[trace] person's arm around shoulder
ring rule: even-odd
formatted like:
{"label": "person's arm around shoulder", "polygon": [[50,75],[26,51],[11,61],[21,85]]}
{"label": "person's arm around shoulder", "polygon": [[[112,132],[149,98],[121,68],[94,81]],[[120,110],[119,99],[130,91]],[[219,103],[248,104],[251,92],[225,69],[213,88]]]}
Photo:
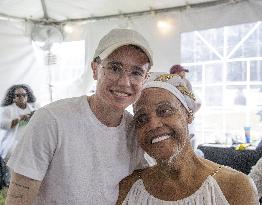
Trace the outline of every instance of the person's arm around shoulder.
{"label": "person's arm around shoulder", "polygon": [[221,184],[221,187],[225,196],[228,201],[230,205],[257,205],[259,204],[257,192],[256,188],[251,178],[244,174],[235,170],[230,173],[224,173],[223,182],[224,180],[224,185]]}
{"label": "person's arm around shoulder", "polygon": [[31,205],[35,199],[38,193],[41,183],[41,181],[34,180],[30,178],[24,176],[13,172],[12,175],[11,180],[8,191],[6,200],[5,205]]}
{"label": "person's arm around shoulder", "polygon": [[141,174],[141,170],[135,170],[132,174],[123,179],[119,184],[119,194],[118,199],[116,203],[116,205],[122,205],[122,204],[124,201],[133,184],[139,179]]}

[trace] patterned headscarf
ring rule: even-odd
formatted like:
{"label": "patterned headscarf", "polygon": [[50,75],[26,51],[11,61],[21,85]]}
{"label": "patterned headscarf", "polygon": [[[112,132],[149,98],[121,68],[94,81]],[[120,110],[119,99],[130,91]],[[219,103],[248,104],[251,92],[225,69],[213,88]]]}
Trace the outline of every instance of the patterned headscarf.
{"label": "patterned headscarf", "polygon": [[172,74],[161,72],[152,72],[148,74],[148,77],[144,85],[143,89],[152,88],[161,88],[167,90],[173,94],[179,100],[189,113],[191,115],[193,115],[198,109],[197,103],[196,102],[196,98],[192,91],[191,93],[186,86],[185,82],[180,76],[176,74]]}

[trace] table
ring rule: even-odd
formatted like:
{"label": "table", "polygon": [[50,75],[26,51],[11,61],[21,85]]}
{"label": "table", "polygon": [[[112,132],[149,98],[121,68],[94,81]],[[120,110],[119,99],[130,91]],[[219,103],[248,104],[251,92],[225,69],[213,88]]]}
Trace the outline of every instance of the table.
{"label": "table", "polygon": [[211,144],[202,144],[204,145],[199,145],[198,148],[199,149],[204,153],[205,158],[209,160],[217,163],[223,165],[225,165],[242,172],[246,174],[249,174],[251,167],[255,165],[258,160],[262,157],[262,149],[258,150],[254,148],[250,148],[242,151],[238,151],[233,148],[235,147],[225,146],[227,145]]}

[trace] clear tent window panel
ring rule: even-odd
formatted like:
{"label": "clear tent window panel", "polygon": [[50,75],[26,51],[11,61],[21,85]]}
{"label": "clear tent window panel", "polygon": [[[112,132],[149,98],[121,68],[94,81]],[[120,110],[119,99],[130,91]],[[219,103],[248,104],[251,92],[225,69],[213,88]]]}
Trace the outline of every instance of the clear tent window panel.
{"label": "clear tent window panel", "polygon": [[193,89],[202,100],[202,106],[195,119],[196,128],[195,129],[200,143],[216,142],[227,143],[233,140],[244,141],[244,126],[251,126],[251,131],[252,143],[255,143],[262,138],[262,60],[262,24],[260,21],[243,24],[198,31],[188,32],[181,34],[181,59],[182,63],[189,71],[187,77],[193,85]]}
{"label": "clear tent window panel", "polygon": [[230,82],[239,81],[246,81],[247,79],[247,69],[246,62],[244,61],[238,61],[234,62],[229,62],[227,63],[226,76],[226,80]]}
{"label": "clear tent window panel", "polygon": [[[73,90],[72,85],[80,79],[83,74],[85,70],[85,40],[79,41],[63,42],[57,43],[52,43],[49,49],[45,49],[41,48],[41,42],[33,42],[34,47],[36,52],[36,56],[39,61],[44,65],[43,67],[47,77],[47,88],[48,92],[43,93],[42,104],[44,105],[57,100],[68,97],[79,96],[78,89]],[[70,89],[67,88],[70,87]]]}
{"label": "clear tent window panel", "polygon": [[259,61],[251,61],[250,64],[250,80],[253,81],[262,81],[262,60],[257,60]]}

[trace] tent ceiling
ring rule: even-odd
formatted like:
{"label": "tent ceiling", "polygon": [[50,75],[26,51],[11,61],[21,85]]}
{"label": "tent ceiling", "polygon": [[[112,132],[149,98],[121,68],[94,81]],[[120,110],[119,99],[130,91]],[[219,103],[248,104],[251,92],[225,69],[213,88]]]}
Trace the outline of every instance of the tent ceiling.
{"label": "tent ceiling", "polygon": [[[135,12],[149,11],[162,9],[179,7],[189,5],[203,4],[211,2],[225,2],[225,0],[141,0],[129,0],[127,1],[119,0],[53,0],[0,0],[0,16],[5,17],[12,17],[26,19],[31,19],[37,21],[45,20],[58,21],[64,21],[78,19],[90,19],[100,17],[112,16],[122,14],[137,13]],[[237,0],[230,0],[235,1]]]}

